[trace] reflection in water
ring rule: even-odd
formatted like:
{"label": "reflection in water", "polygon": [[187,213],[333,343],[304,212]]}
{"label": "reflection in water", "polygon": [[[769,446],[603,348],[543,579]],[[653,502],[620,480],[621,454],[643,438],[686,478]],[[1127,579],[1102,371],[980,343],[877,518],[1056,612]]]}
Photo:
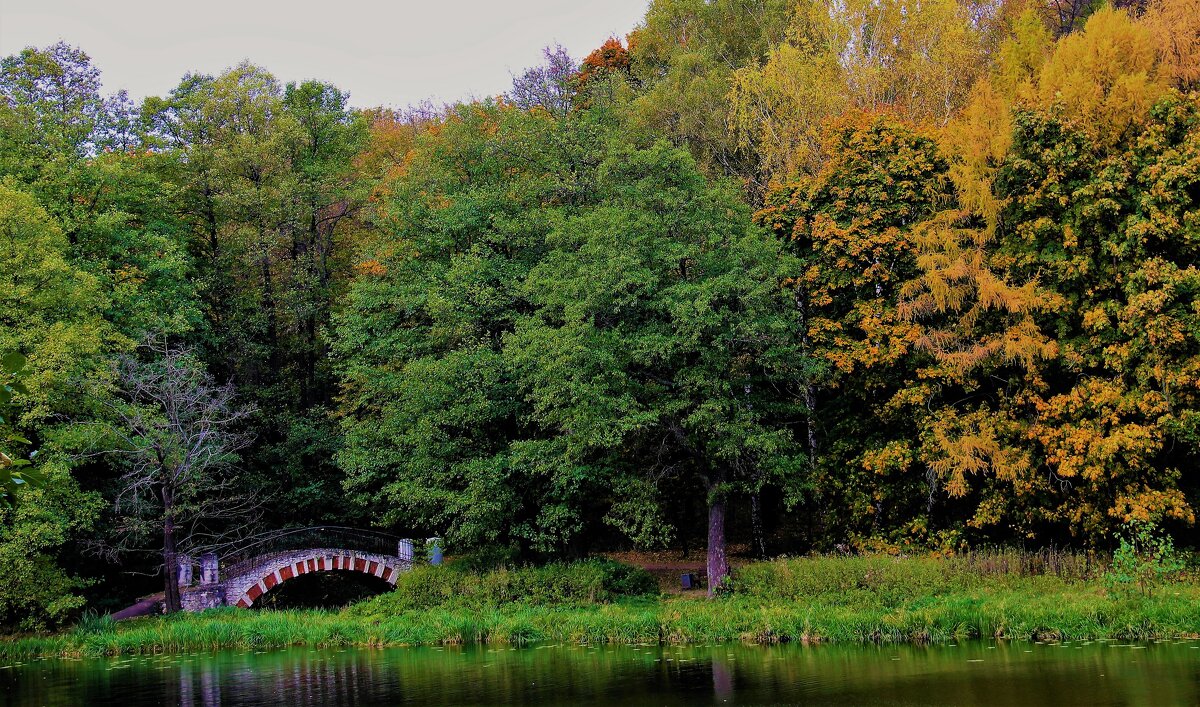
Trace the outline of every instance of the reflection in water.
{"label": "reflection in water", "polygon": [[791,646],[623,647],[539,646],[520,649],[478,647],[318,650],[301,649],[273,652],[241,652],[87,660],[50,660],[0,667],[0,705],[78,704],[138,706],[228,707],[265,704],[320,705],[438,704],[736,704],[773,703],[922,705],[1163,705],[1200,703],[1200,640],[1132,646],[1113,642],[1055,644],[973,642],[954,646]]}
{"label": "reflection in water", "polygon": [[714,655],[711,662],[713,689],[714,697],[724,702],[733,696],[733,676],[729,661],[725,657],[718,655]]}

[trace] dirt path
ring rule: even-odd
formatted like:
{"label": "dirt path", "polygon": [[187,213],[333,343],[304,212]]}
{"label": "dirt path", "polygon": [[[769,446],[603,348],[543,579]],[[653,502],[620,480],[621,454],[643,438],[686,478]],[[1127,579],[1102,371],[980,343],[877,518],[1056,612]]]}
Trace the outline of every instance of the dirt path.
{"label": "dirt path", "polygon": [[[697,550],[686,553],[670,550],[653,552],[615,552],[603,553],[606,558],[642,568],[655,575],[663,592],[674,594],[690,594],[694,592],[682,589],[682,575],[686,573],[695,574],[700,587],[704,587],[706,580],[706,553],[702,550]],[[729,562],[733,568],[755,561],[734,546],[730,546]]]}

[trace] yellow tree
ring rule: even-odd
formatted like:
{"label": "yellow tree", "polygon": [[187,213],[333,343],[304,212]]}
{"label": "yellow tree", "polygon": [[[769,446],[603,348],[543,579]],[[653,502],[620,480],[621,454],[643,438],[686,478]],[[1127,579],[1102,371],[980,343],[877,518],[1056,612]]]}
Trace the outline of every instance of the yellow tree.
{"label": "yellow tree", "polygon": [[1124,12],[1109,7],[1095,12],[1088,20],[1083,32],[1071,34],[1058,42],[1052,55],[1040,73],[1034,98],[1035,105],[1053,108],[1074,121],[1102,143],[1109,144],[1120,138],[1130,125],[1148,116],[1150,107],[1164,92],[1166,83],[1157,76],[1157,52],[1150,28],[1133,20]]}
{"label": "yellow tree", "polygon": [[1190,521],[1193,513],[1178,470],[1187,466],[1197,449],[1194,403],[1197,340],[1191,328],[1195,271],[1187,233],[1197,205],[1189,195],[1194,103],[1164,97],[1150,30],[1120,11],[1104,9],[1092,15],[1083,32],[1064,38],[1048,53],[1045,33],[1025,16],[1004,48],[996,76],[976,88],[964,115],[944,132],[959,202],[917,229],[915,240],[921,274],[905,287],[902,311],[925,328],[919,344],[935,358],[924,374],[961,403],[935,409],[923,438],[921,459],[943,478],[950,494],[974,499],[973,526],[1004,527],[1032,536],[1048,524],[1099,543],[1114,525],[1130,518]]}
{"label": "yellow tree", "polygon": [[1161,77],[1172,82],[1183,90],[1191,90],[1200,87],[1200,0],[1153,0],[1142,20],[1153,36],[1153,43],[1158,52]]}
{"label": "yellow tree", "polygon": [[787,240],[801,265],[789,283],[800,315],[805,352],[823,362],[826,370],[802,392],[809,411],[807,437],[814,478],[808,509],[828,527],[824,537],[858,543],[924,540],[927,536],[935,479],[919,473],[914,465],[917,431],[927,399],[934,393],[917,377],[914,346],[921,329],[898,310],[898,292],[917,272],[914,249],[914,225],[924,222],[950,195],[945,163],[932,138],[888,114],[853,112],[825,125],[822,150],[831,157],[816,175],[772,189],[757,219]]}
{"label": "yellow tree", "polygon": [[787,41],[770,52],[765,63],[742,68],[734,75],[731,97],[730,123],[743,144],[756,150],[764,173],[784,177],[797,173],[813,173],[823,160],[817,130],[822,120],[851,108],[893,110],[918,123],[944,125],[964,103],[974,81],[986,68],[992,34],[989,14],[951,0],[913,3],[905,0],[850,0],[838,4],[801,3],[790,24]]}

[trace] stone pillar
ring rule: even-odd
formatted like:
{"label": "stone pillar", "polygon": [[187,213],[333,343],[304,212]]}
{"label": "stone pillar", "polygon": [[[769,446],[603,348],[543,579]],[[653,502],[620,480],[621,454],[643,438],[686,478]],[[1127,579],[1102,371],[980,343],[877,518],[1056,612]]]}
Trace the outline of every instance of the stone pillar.
{"label": "stone pillar", "polygon": [[441,565],[443,560],[443,552],[440,544],[441,539],[436,537],[428,539],[427,543],[429,560],[429,564],[434,565]]}
{"label": "stone pillar", "polygon": [[178,585],[181,587],[190,587],[193,582],[193,559],[190,555],[182,554],[177,556],[178,566]]}
{"label": "stone pillar", "polygon": [[210,552],[202,555],[200,559],[201,571],[201,583],[205,585],[217,584],[219,581],[219,561],[216,554]]}
{"label": "stone pillar", "polygon": [[398,541],[397,554],[402,563],[407,563],[411,565],[414,553],[413,542],[411,539],[402,539]]}

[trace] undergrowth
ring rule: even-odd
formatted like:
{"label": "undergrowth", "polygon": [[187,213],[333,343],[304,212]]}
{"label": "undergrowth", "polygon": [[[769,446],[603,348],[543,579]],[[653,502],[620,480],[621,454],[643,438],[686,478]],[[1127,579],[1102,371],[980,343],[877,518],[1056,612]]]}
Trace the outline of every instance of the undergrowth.
{"label": "undergrowth", "polygon": [[233,608],[119,622],[95,616],[58,635],[0,641],[0,657],[9,660],[48,655],[107,655],[227,649],[352,646],[372,647],[472,643],[515,645],[544,642],[599,643],[668,643],[828,641],[847,642],[935,642],[973,638],[1146,640],[1200,634],[1200,584],[1188,580],[1166,584],[1152,596],[1111,593],[1097,576],[975,568],[966,560],[875,557],[789,559],[747,566],[736,573],[730,593],[709,601],[698,595],[663,597],[651,593],[654,584],[642,571],[600,561],[478,573],[455,567],[422,568],[402,577],[395,591],[342,610],[248,611]]}

